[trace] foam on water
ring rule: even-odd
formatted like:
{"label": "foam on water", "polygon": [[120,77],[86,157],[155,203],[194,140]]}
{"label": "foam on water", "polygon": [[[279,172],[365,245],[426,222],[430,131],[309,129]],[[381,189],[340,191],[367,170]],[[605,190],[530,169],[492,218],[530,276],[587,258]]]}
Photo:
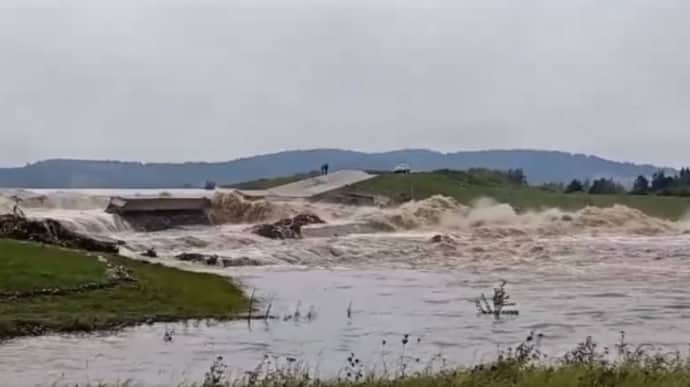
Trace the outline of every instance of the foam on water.
{"label": "foam on water", "polygon": [[58,221],[71,230],[87,235],[104,236],[109,236],[124,232],[130,231],[131,227],[121,218],[117,215],[105,213],[103,210],[57,210],[31,209],[24,212],[30,217],[40,219],[50,218]]}
{"label": "foam on water", "polygon": [[[518,212],[510,206],[485,199],[466,205],[444,196],[434,196],[425,200],[410,202],[394,208],[359,207],[294,200],[284,201],[248,200],[232,192],[216,193],[212,196],[212,208],[209,215],[216,227],[190,227],[154,233],[136,233],[120,217],[103,212],[108,196],[70,192],[32,193],[22,192],[22,206],[29,216],[56,219],[78,232],[116,238],[128,242],[128,253],[134,256],[152,247],[163,257],[170,258],[180,253],[192,252],[213,254],[254,264],[347,265],[393,264],[414,267],[447,267],[480,260],[498,265],[508,262],[553,261],[569,256],[573,259],[582,259],[581,251],[591,240],[608,242],[612,237],[635,238],[642,236],[674,237],[687,232],[687,223],[666,221],[648,216],[638,210],[618,205],[607,208],[589,207],[573,212],[550,209]],[[304,212],[315,213],[326,220],[328,224],[305,227],[303,240],[274,241],[255,236],[248,231],[252,224],[272,221]],[[9,210],[14,202],[11,197],[0,195],[0,209]],[[447,236],[443,243],[431,243],[430,238],[438,232]]]}
{"label": "foam on water", "polygon": [[[135,258],[152,246],[159,254],[159,262],[189,270],[211,272],[239,279],[246,288],[256,288],[260,301],[272,304],[276,314],[314,307],[318,317],[313,322],[278,322],[247,329],[246,322],[211,325],[162,324],[128,329],[121,333],[81,337],[53,336],[15,340],[1,348],[0,363],[5,385],[16,386],[69,382],[133,380],[148,385],[166,385],[201,380],[216,355],[224,355],[233,368],[242,371],[253,368],[266,353],[290,355],[319,365],[325,377],[335,375],[351,351],[363,357],[379,357],[381,338],[392,342],[406,333],[424,337],[421,345],[413,349],[425,360],[442,350],[452,364],[472,364],[495,357],[497,345],[515,345],[533,328],[546,334],[545,347],[555,351],[571,346],[590,334],[606,344],[615,342],[618,331],[626,329],[632,341],[665,344],[689,341],[687,284],[690,279],[690,239],[685,222],[672,222],[653,218],[629,207],[589,208],[571,212],[553,209],[518,211],[508,205],[485,199],[464,205],[442,195],[392,208],[358,207],[303,201],[249,201],[229,192],[214,196],[211,216],[216,226],[187,227],[152,233],[135,232],[117,217],[102,212],[108,192],[21,192],[28,216],[54,218],[81,232],[109,236],[128,242],[123,252]],[[499,321],[477,317],[471,299],[490,289],[498,279],[508,279],[510,292],[522,313],[519,318]],[[304,212],[316,213],[329,223],[305,227],[303,239],[282,241],[264,239],[248,232],[253,223],[270,221]],[[207,253],[261,267],[221,267],[178,261],[173,256],[185,252]],[[172,327],[177,331],[175,342],[166,344],[161,338],[165,329]],[[0,193],[0,210],[10,211],[14,199]],[[351,301],[354,311],[350,320],[345,311]],[[434,243],[431,236],[442,234]],[[30,200],[31,195],[47,197]]]}
{"label": "foam on water", "polygon": [[225,193],[216,193],[212,198],[212,206],[209,215],[213,224],[219,225],[223,224],[254,223],[269,221],[292,215],[295,210],[294,208],[265,200],[247,200],[239,194],[234,192],[227,192]]}
{"label": "foam on water", "polygon": [[[487,198],[478,200],[468,205],[443,196],[434,196],[424,200],[409,202],[395,208],[359,207],[325,203],[315,203],[302,200],[248,200],[231,191],[210,193],[206,191],[198,191],[196,195],[206,195],[212,197],[212,207],[209,214],[214,224],[251,224],[276,220],[302,212],[316,213],[330,223],[343,224],[351,223],[356,224],[369,223],[382,229],[402,231],[425,230],[468,232],[485,228],[511,228],[517,233],[535,233],[541,235],[556,235],[566,233],[582,233],[593,232],[643,234],[651,235],[686,231],[687,227],[684,222],[676,223],[651,217],[638,210],[620,205],[605,208],[589,207],[573,212],[567,212],[556,209],[518,212],[508,204],[499,203]],[[21,208],[48,216],[52,213],[64,220],[68,220],[70,213],[75,215],[74,222],[83,222],[90,216],[98,217],[107,204],[110,191],[46,191],[6,190],[0,192],[0,211],[10,211],[17,197],[21,199]],[[131,191],[129,195],[189,195],[195,192],[181,191],[153,191]],[[120,195],[124,192],[111,191]]]}

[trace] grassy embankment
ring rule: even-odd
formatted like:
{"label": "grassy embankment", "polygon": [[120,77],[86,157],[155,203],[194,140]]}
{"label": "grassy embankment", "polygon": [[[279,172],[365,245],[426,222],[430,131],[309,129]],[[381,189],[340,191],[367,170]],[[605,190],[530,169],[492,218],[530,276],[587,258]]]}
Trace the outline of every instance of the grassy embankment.
{"label": "grassy embankment", "polygon": [[[292,387],[342,387],[351,386],[374,387],[427,387],[436,386],[461,387],[690,387],[690,361],[679,351],[669,352],[647,345],[634,345],[626,341],[623,333],[620,342],[611,348],[600,347],[589,337],[561,357],[550,358],[540,350],[539,340],[535,341],[533,331],[524,342],[515,347],[500,352],[495,361],[471,368],[449,369],[444,366],[435,370],[433,364],[443,360],[436,355],[428,362],[405,355],[404,349],[398,361],[391,359],[383,369],[375,367],[379,372],[373,372],[353,354],[347,360],[348,365],[343,368],[336,379],[321,380],[310,376],[306,368],[295,361],[267,367],[268,363],[263,363],[240,379],[227,379],[227,367],[219,357],[211,366],[202,383],[192,386],[215,387],[231,386]],[[423,367],[414,372],[415,365]],[[403,340],[403,349],[407,343]]]}
{"label": "grassy embankment", "polygon": [[348,189],[358,192],[375,193],[395,198],[399,195],[410,195],[415,199],[422,199],[438,194],[452,197],[463,203],[470,203],[481,197],[489,197],[503,203],[507,203],[519,209],[559,208],[565,210],[577,210],[588,206],[605,207],[619,204],[640,210],[651,216],[674,220],[684,217],[690,210],[690,199],[681,197],[667,197],[651,195],[597,195],[582,193],[567,194],[560,192],[551,192],[535,187],[526,187],[514,185],[490,173],[471,173],[456,171],[415,173],[408,175],[382,175],[370,180],[354,185]]}
{"label": "grassy embankment", "polygon": [[[549,367],[542,366],[524,367],[487,366],[482,370],[461,370],[430,375],[414,376],[403,378],[373,378],[362,381],[319,381],[302,377],[286,377],[278,376],[273,380],[251,382],[217,383],[199,383],[188,387],[242,387],[246,386],[265,387],[349,387],[353,386],[370,387],[686,387],[690,386],[690,369],[685,367],[659,369],[653,366],[635,365],[603,366],[573,365],[571,366]],[[108,386],[113,387],[136,386],[136,384],[125,384]],[[171,387],[180,387],[172,384]]]}
{"label": "grassy embankment", "polygon": [[[690,386],[690,374],[689,370],[655,371],[647,368],[635,367],[605,368],[599,367],[573,366],[558,368],[491,369],[485,371],[465,372],[457,372],[432,376],[424,376],[398,380],[378,380],[362,383],[362,387],[494,387],[682,387]],[[323,387],[345,387],[353,384],[333,382],[323,384]],[[282,386],[290,387],[290,384]],[[272,387],[277,385],[266,385]]]}
{"label": "grassy embankment", "polygon": [[18,336],[42,334],[48,332],[86,332],[95,330],[112,329],[148,322],[169,321],[212,318],[223,319],[231,318],[239,312],[246,311],[247,301],[241,290],[226,278],[207,274],[193,273],[121,257],[109,256],[102,259],[79,252],[35,244],[8,240],[0,240],[0,340]]}
{"label": "grassy embankment", "polygon": [[[607,207],[617,204],[623,205],[640,210],[651,216],[673,220],[678,220],[690,212],[690,198],[649,195],[638,196],[625,194],[615,195],[595,195],[583,193],[566,194],[561,192],[554,192],[535,187],[518,186],[508,181],[504,175],[490,171],[449,171],[442,171],[413,173],[408,175],[396,174],[382,174],[373,179],[347,187],[342,191],[383,195],[398,200],[413,198],[424,199],[437,194],[452,197],[463,203],[468,204],[482,197],[489,197],[503,203],[507,203],[518,209],[528,209],[559,208],[565,210],[577,210],[588,206]],[[298,180],[298,176],[275,179],[265,179],[237,185],[248,189],[265,189]]]}
{"label": "grassy embankment", "polygon": [[[540,367],[520,369],[489,369],[485,371],[461,371],[431,376],[424,376],[393,380],[373,380],[360,383],[342,382],[333,381],[313,385],[324,387],[343,387],[357,385],[364,387],[494,387],[682,387],[690,387],[690,370],[653,370],[646,367],[625,367],[613,368],[578,366],[571,367],[551,368]],[[280,386],[287,387],[293,387],[309,385],[296,380],[292,383],[258,383],[257,386],[274,387]]]}

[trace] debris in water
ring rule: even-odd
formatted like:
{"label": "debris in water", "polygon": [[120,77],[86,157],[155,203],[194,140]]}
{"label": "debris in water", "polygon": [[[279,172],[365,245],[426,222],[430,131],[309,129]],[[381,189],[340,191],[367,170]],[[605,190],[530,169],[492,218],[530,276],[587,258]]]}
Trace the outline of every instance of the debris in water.
{"label": "debris in water", "polygon": [[157,258],[158,256],[158,255],[155,249],[151,248],[142,254],[142,256],[152,258]]}
{"label": "debris in water", "polygon": [[173,342],[174,332],[175,334],[174,329],[168,330],[167,328],[165,332],[164,331],[163,341],[167,343]]}
{"label": "debris in water", "polygon": [[283,219],[271,224],[262,224],[255,226],[252,230],[253,233],[271,239],[296,239],[301,238],[302,235],[301,230],[303,226],[314,224],[321,224],[325,223],[321,218],[313,214],[302,213],[290,218]]}
{"label": "debris in water", "polygon": [[520,313],[516,310],[504,310],[505,307],[514,306],[517,304],[509,301],[510,297],[506,292],[505,287],[507,283],[506,281],[502,281],[499,286],[493,290],[494,292],[491,305],[484,294],[482,293],[480,298],[475,301],[477,308],[481,314],[488,315],[494,315],[497,319],[502,315],[517,315]]}

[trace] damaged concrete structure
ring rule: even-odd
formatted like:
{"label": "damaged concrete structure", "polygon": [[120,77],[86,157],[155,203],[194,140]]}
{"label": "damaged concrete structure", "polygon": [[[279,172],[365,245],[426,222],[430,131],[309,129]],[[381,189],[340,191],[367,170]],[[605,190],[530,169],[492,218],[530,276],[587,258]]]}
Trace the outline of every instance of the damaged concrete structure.
{"label": "damaged concrete structure", "polygon": [[136,230],[141,231],[161,231],[175,226],[196,225],[210,225],[208,212],[211,207],[211,199],[204,197],[119,197],[112,197],[105,211],[112,214],[117,214]]}

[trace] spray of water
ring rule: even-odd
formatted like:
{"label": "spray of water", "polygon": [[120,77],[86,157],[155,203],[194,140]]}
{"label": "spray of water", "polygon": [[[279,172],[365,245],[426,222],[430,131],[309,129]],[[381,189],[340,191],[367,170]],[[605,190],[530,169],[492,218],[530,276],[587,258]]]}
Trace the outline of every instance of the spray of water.
{"label": "spray of water", "polygon": [[[248,200],[234,193],[219,193],[214,196],[209,214],[215,226],[190,227],[154,233],[135,232],[116,215],[106,214],[102,208],[93,209],[103,198],[59,195],[41,199],[45,206],[26,207],[28,216],[53,218],[82,233],[106,235],[127,241],[135,255],[152,247],[163,257],[172,257],[180,253],[193,252],[213,254],[239,262],[270,264],[303,264],[308,265],[388,263],[408,265],[452,265],[475,260],[504,262],[563,259],[574,256],[585,257],[592,240],[629,238],[676,236],[687,231],[686,222],[671,222],[648,216],[640,211],[619,205],[606,208],[589,207],[573,212],[551,209],[519,212],[508,205],[484,198],[466,206],[449,197],[436,196],[390,208],[360,207],[302,201]],[[252,224],[272,221],[304,212],[317,214],[328,223],[304,228],[305,239],[290,241],[272,241],[249,233]],[[6,208],[14,202],[0,195],[0,204]],[[432,243],[432,235],[441,234],[440,243]]]}
{"label": "spray of water", "polygon": [[232,192],[226,193],[216,193],[212,199],[212,206],[209,212],[209,216],[213,224],[219,225],[224,224],[253,223],[264,222],[291,215],[294,209],[287,206],[283,206],[263,199],[249,200],[237,193]]}

